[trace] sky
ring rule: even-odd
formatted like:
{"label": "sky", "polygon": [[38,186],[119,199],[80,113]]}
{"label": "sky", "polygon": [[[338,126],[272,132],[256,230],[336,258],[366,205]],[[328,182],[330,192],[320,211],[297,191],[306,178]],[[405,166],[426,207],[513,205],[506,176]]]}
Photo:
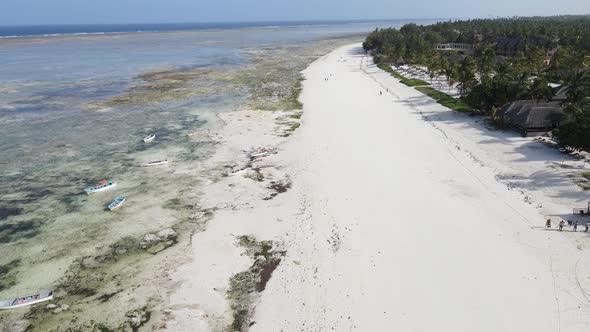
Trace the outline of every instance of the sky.
{"label": "sky", "polygon": [[308,20],[389,19],[434,18],[464,18],[510,16],[520,16],[570,14],[590,14],[590,0],[444,0],[0,0],[0,25],[92,24],[135,23],[213,22],[294,21]]}

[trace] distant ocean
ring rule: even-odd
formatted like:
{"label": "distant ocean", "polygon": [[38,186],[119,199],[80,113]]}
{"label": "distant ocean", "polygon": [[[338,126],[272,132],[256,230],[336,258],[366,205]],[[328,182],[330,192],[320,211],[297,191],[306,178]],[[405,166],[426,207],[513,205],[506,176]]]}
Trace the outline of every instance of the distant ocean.
{"label": "distant ocean", "polygon": [[151,32],[166,32],[175,31],[198,30],[232,29],[251,28],[274,27],[300,26],[335,25],[363,23],[391,22],[397,20],[331,20],[329,21],[300,21],[258,22],[230,22],[208,23],[173,23],[155,24],[151,23],[143,24],[104,24],[70,25],[45,25],[23,26],[0,26],[0,38],[16,37],[35,36],[70,35],[77,34],[101,34],[124,33]]}

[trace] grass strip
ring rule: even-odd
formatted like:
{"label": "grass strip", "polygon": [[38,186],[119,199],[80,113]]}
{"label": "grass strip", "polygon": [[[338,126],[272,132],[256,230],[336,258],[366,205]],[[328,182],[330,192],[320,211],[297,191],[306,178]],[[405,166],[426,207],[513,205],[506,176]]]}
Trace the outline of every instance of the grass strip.
{"label": "grass strip", "polygon": [[384,64],[379,64],[378,67],[383,70],[387,72],[392,76],[398,79],[401,83],[411,87],[425,86],[429,86],[430,84],[425,81],[417,79],[413,79],[407,78],[400,74],[398,72],[391,68],[391,66]]}
{"label": "grass strip", "polygon": [[416,87],[415,89],[419,91],[436,100],[440,104],[448,108],[455,110],[455,111],[471,113],[475,111],[471,107],[460,100],[437,90],[431,87]]}

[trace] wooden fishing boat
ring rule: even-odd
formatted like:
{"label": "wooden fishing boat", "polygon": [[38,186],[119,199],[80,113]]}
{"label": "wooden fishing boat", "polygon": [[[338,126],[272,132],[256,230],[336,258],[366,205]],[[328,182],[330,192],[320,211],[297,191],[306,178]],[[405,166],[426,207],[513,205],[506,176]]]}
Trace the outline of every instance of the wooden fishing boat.
{"label": "wooden fishing boat", "polygon": [[255,158],[262,157],[267,155],[270,153],[266,150],[257,150],[257,151],[250,154],[250,157]]}
{"label": "wooden fishing boat", "polygon": [[0,301],[0,310],[17,308],[26,306],[50,300],[53,298],[53,290],[45,291],[36,294],[24,296],[3,301]]}
{"label": "wooden fishing boat", "polygon": [[269,154],[269,150],[265,148],[259,147],[257,148],[252,148],[249,153],[248,151],[248,155],[250,158],[254,158],[263,157]]}
{"label": "wooden fishing boat", "polygon": [[96,186],[88,187],[84,189],[85,193],[89,195],[89,194],[104,191],[112,188],[116,186],[116,182],[103,180],[98,182]]}
{"label": "wooden fishing boat", "polygon": [[245,167],[235,168],[234,168],[227,172],[227,176],[235,176],[241,174],[245,172],[249,169],[249,166],[243,166]]}
{"label": "wooden fishing boat", "polygon": [[159,161],[154,161],[146,163],[139,165],[142,167],[146,167],[162,165],[166,164],[170,161],[166,160],[157,160]]}
{"label": "wooden fishing boat", "polygon": [[155,134],[151,134],[149,135],[143,139],[144,143],[148,143],[154,141],[154,140],[156,137],[156,135]]}
{"label": "wooden fishing boat", "polygon": [[116,196],[107,206],[107,208],[111,211],[112,211],[122,206],[122,205],[126,200],[126,198],[122,196]]}

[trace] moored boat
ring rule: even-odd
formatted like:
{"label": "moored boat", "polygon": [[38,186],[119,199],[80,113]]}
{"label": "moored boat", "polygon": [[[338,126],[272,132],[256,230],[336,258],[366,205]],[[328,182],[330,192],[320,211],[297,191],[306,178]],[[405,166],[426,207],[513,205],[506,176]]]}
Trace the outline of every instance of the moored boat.
{"label": "moored boat", "polygon": [[123,196],[116,196],[107,206],[107,208],[112,211],[122,206],[122,205],[126,200],[127,199]]}
{"label": "moored boat", "polygon": [[111,181],[102,180],[98,182],[96,186],[88,187],[83,190],[88,194],[94,193],[110,189],[116,186],[116,182]]}
{"label": "moored boat", "polygon": [[45,301],[51,300],[53,297],[53,290],[40,292],[36,294],[24,296],[3,301],[0,301],[0,310],[7,309],[11,309],[30,305]]}
{"label": "moored boat", "polygon": [[142,167],[146,167],[162,165],[166,164],[170,161],[166,160],[157,160],[159,161],[154,161],[146,163],[139,165]]}
{"label": "moored boat", "polygon": [[241,174],[245,172],[249,169],[249,166],[243,166],[245,167],[235,168],[232,169],[225,174],[228,176],[235,176]]}
{"label": "moored boat", "polygon": [[144,143],[148,143],[153,141],[156,137],[156,135],[155,134],[151,134],[149,135],[143,139]]}
{"label": "moored boat", "polygon": [[269,152],[266,150],[257,150],[257,151],[250,154],[250,157],[254,158],[261,157],[268,155]]}
{"label": "moored boat", "polygon": [[257,148],[253,148],[248,152],[248,156],[251,158],[254,158],[263,157],[269,154],[269,150],[265,148],[259,147]]}

